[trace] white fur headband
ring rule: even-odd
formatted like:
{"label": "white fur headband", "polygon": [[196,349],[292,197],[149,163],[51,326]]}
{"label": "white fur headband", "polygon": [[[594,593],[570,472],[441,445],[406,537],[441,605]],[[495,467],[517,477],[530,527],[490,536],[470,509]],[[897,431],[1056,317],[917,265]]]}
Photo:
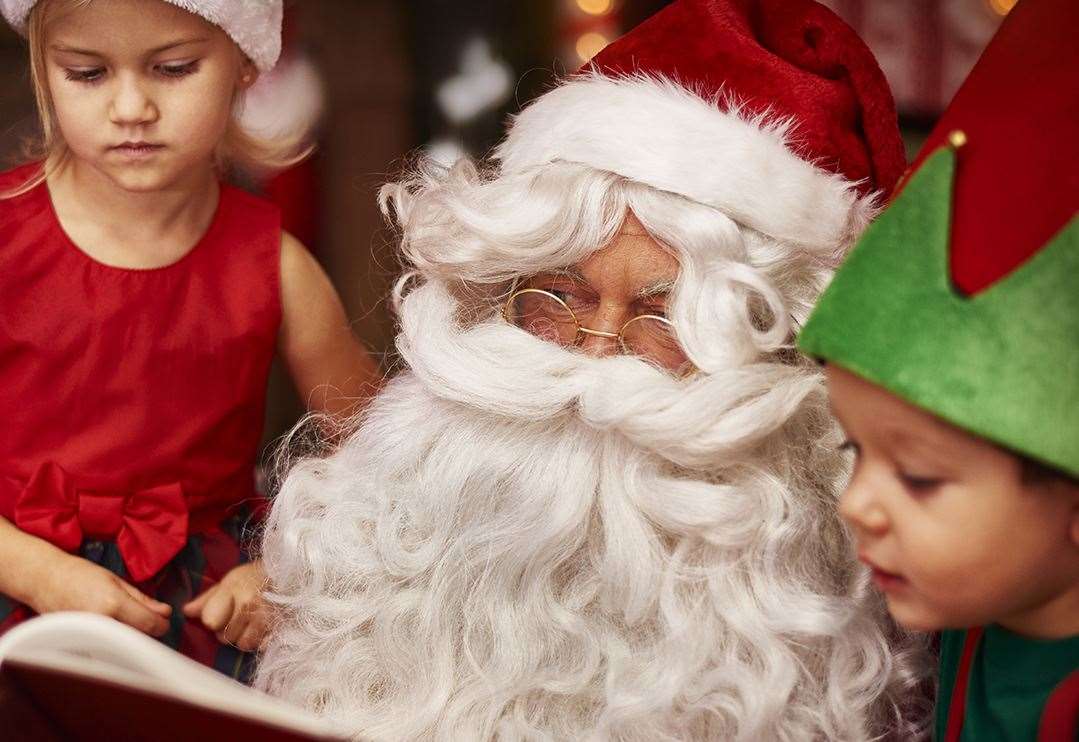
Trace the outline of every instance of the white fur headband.
{"label": "white fur headband", "polygon": [[[204,18],[225,31],[261,72],[266,72],[273,68],[280,56],[283,12],[282,0],[165,0],[165,1]],[[25,34],[28,16],[39,0],[0,0],[0,11],[9,24],[20,33]]]}

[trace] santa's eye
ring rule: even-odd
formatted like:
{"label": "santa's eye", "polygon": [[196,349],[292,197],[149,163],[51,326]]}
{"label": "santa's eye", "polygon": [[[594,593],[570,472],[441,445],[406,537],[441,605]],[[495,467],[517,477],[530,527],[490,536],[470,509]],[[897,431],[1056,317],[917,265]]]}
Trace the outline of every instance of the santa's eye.
{"label": "santa's eye", "polygon": [[574,310],[582,309],[590,305],[591,299],[590,295],[582,288],[566,282],[556,282],[538,287],[552,295],[565,304]]}

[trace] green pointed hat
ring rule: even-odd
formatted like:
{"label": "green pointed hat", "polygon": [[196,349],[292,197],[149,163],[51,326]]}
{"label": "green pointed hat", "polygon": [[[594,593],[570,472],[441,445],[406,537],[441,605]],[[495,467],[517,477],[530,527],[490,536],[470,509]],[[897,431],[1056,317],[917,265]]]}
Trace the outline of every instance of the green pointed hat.
{"label": "green pointed hat", "polygon": [[1079,26],[1079,3],[1074,0],[1022,0],[1010,14],[931,135],[900,194],[867,231],[820,300],[798,339],[802,351],[844,368],[970,432],[1079,477],[1079,180],[1079,46],[1072,37]]}

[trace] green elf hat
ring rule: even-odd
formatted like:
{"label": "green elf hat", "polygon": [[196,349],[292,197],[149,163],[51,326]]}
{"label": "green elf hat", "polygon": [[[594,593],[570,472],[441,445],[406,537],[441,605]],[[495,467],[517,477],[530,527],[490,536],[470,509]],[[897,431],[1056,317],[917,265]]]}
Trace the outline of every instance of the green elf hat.
{"label": "green elf hat", "polygon": [[1075,0],[1019,0],[929,138],[899,195],[868,229],[821,299],[797,340],[801,351],[839,366],[972,433],[1079,478],[1079,170],[1079,2]]}

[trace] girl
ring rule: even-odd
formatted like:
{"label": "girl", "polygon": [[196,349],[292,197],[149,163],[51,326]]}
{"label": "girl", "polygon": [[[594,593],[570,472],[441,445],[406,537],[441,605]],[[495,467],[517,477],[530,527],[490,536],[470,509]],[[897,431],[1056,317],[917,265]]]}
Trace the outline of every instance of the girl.
{"label": "girl", "polygon": [[279,167],[296,160],[296,147],[246,136],[235,121],[236,104],[260,73],[273,67],[280,49],[281,0],[223,3],[205,0],[0,0],[4,18],[29,38],[33,82],[43,125],[44,160],[0,175],[0,411],[5,423],[0,430],[0,632],[35,612],[82,610],[108,614],[232,675],[243,675],[267,625],[259,593],[264,574],[241,545],[242,526],[261,509],[253,480],[270,358],[279,349],[303,398],[319,410],[337,414],[376,383],[376,367],[352,336],[341,304],[326,276],[302,245],[281,230],[276,209],[219,181],[224,166]]}

